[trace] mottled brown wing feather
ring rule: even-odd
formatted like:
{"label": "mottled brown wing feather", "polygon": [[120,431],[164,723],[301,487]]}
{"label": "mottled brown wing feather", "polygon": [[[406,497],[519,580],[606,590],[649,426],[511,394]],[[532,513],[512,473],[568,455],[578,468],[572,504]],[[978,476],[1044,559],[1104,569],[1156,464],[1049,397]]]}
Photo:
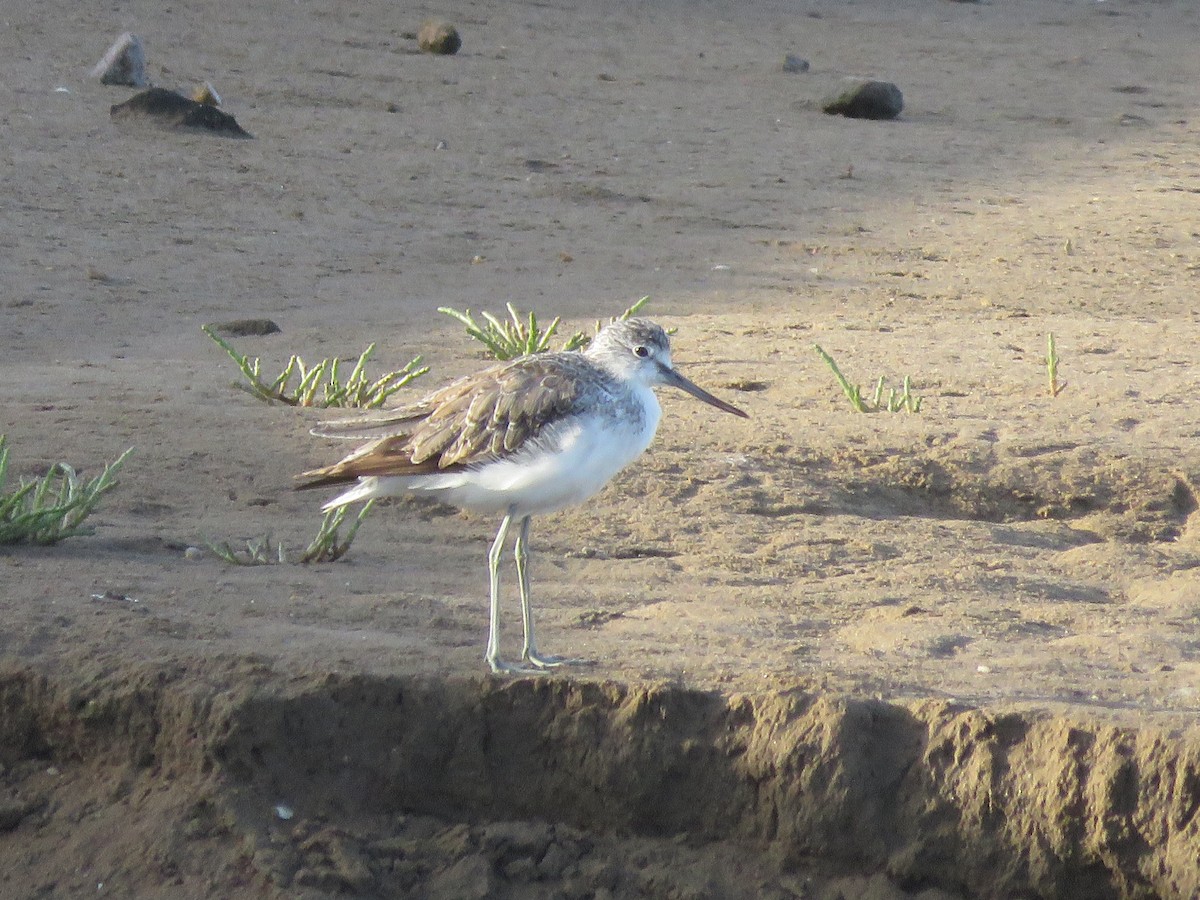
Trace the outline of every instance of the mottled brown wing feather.
{"label": "mottled brown wing feather", "polygon": [[356,434],[374,439],[334,465],[302,474],[300,478],[311,479],[300,487],[305,488],[350,482],[360,477],[417,475],[458,469],[510,454],[538,435],[548,423],[577,410],[583,376],[595,378],[597,373],[580,353],[559,353],[523,358],[493,367],[453,383],[406,408],[338,423],[324,423],[315,433],[333,436]]}
{"label": "mottled brown wing feather", "polygon": [[303,473],[296,477],[306,480],[296,486],[301,490],[350,483],[362,477],[428,474],[437,471],[436,464],[413,465],[411,461],[411,449],[406,434],[373,441],[358,449],[355,453],[332,465]]}
{"label": "mottled brown wing feather", "polygon": [[430,413],[411,433],[412,459],[414,465],[436,460],[438,469],[445,470],[465,466],[510,454],[539,433],[548,423],[577,409],[582,378],[585,374],[595,377],[589,363],[579,354],[560,353],[524,358],[487,370],[443,393]]}

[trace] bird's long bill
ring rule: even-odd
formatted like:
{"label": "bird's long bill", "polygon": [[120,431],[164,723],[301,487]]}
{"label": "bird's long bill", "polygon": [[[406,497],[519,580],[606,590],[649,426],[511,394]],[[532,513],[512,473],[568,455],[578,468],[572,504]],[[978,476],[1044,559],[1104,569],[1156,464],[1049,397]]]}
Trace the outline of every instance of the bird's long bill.
{"label": "bird's long bill", "polygon": [[723,411],[745,418],[749,418],[748,414],[740,409],[714,396],[701,388],[680,374],[675,369],[662,366],[662,379],[664,384],[677,388],[704,402],[709,404]]}

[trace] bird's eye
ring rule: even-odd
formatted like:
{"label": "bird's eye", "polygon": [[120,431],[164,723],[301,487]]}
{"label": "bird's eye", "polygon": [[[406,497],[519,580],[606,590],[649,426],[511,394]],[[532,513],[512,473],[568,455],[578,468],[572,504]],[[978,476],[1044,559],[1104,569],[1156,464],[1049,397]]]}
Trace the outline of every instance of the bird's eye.
{"label": "bird's eye", "polygon": [[639,346],[634,347],[634,354],[640,358],[644,358],[648,356],[650,351],[646,346]]}

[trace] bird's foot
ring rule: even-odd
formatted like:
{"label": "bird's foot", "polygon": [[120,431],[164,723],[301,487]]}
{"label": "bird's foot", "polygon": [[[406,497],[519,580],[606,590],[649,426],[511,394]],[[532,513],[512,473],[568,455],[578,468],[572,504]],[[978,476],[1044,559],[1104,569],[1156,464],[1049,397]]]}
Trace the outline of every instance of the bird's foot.
{"label": "bird's foot", "polygon": [[486,660],[493,673],[515,675],[539,675],[546,674],[552,670],[560,667],[572,665],[593,665],[591,660],[544,655],[534,650],[526,652],[520,663],[511,663],[500,659],[498,655],[494,657],[487,657]]}
{"label": "bird's foot", "polygon": [[533,663],[526,665],[506,662],[497,657],[495,658],[487,658],[487,662],[493,673],[513,675],[538,675],[545,674],[547,670],[545,667],[539,667]]}
{"label": "bird's foot", "polygon": [[526,651],[522,660],[535,667],[540,671],[544,671],[564,666],[577,665],[591,665],[592,661],[584,659],[570,658],[540,654],[535,648]]}

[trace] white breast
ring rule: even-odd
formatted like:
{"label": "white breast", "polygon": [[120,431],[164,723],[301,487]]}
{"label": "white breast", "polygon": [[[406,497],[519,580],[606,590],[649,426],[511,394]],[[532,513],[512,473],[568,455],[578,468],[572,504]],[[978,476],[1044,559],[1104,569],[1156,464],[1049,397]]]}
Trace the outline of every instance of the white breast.
{"label": "white breast", "polygon": [[654,436],[662,411],[651,389],[636,385],[631,391],[644,412],[639,421],[616,417],[616,409],[578,415],[548,428],[533,446],[523,448],[511,457],[463,471],[401,479],[381,479],[374,493],[398,493],[404,490],[428,492],[447,503],[475,511],[497,513],[512,509],[517,517],[550,512],[583,502],[604,487],[616,474],[644,452]]}

